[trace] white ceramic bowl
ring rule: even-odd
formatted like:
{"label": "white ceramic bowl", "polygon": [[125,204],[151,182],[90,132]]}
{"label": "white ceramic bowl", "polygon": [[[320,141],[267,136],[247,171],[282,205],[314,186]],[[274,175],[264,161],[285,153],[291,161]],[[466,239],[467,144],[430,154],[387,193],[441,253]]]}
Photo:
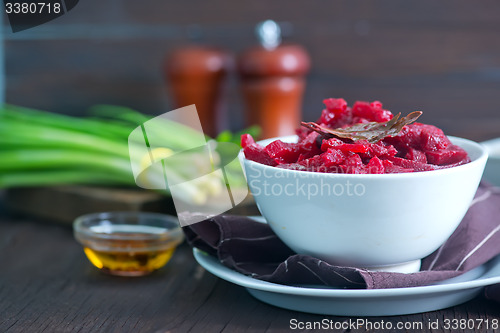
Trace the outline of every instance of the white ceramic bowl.
{"label": "white ceramic bowl", "polygon": [[491,183],[495,185],[500,187],[500,138],[497,138],[480,143],[486,148],[489,156],[484,173],[484,178]]}
{"label": "white ceramic bowl", "polygon": [[[415,173],[362,175],[356,174],[332,174],[286,170],[261,164],[248,160],[240,153],[248,184],[260,211],[279,238],[297,253],[310,255],[335,264],[378,270],[402,272],[415,272],[420,268],[420,259],[437,250],[455,230],[464,216],[475,194],[487,160],[487,153],[481,145],[466,139],[450,137],[451,141],[467,151],[473,162],[448,169]],[[289,142],[298,140],[295,136],[264,140],[258,143],[264,146],[277,139]]]}

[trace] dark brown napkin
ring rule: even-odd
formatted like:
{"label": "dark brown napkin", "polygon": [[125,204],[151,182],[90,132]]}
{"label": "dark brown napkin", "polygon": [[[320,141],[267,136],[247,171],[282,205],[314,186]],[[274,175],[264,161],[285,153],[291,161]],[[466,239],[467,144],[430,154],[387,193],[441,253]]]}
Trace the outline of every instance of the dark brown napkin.
{"label": "dark brown napkin", "polygon": [[[457,276],[489,261],[500,253],[500,192],[498,188],[482,184],[479,188],[473,201],[465,217],[453,235],[434,253],[423,259],[421,271],[410,274],[379,272],[372,272],[356,268],[335,266],[310,256],[296,254],[283,243],[266,224],[256,222],[248,218],[239,216],[219,216],[184,228],[189,244],[217,257],[226,266],[246,275],[259,279],[275,283],[289,285],[321,285],[344,288],[363,288],[372,289],[410,287],[426,285]],[[500,301],[500,287],[493,287],[486,291],[488,297]]]}

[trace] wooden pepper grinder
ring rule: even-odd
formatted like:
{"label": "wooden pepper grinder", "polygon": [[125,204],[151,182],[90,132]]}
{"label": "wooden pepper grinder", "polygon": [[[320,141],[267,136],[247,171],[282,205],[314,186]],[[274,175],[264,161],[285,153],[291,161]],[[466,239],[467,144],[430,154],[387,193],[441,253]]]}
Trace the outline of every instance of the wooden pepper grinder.
{"label": "wooden pepper grinder", "polygon": [[257,25],[256,31],[261,45],[248,50],[241,55],[238,60],[238,68],[242,82],[242,91],[246,105],[247,125],[257,124],[261,126],[263,138],[295,134],[295,129],[299,127],[301,118],[301,107],[303,94],[305,87],[305,76],[310,66],[310,61],[307,52],[300,45],[281,45],[281,32],[279,26],[273,21],[268,20]]}
{"label": "wooden pepper grinder", "polygon": [[[203,130],[205,134],[214,138],[223,127],[224,117],[221,100],[224,82],[232,62],[229,54],[221,50],[211,47],[191,45],[174,50],[167,58],[165,65],[165,75],[169,83],[173,100],[176,108],[184,107],[195,103]],[[189,123],[189,119],[183,119],[183,123]]]}

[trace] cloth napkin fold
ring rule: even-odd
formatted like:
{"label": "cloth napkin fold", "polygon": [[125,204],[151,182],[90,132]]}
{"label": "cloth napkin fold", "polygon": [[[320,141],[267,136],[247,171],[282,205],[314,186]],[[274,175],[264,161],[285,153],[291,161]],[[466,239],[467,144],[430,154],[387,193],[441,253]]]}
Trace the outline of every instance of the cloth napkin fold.
{"label": "cloth napkin fold", "polygon": [[[311,256],[296,254],[277,237],[268,225],[241,216],[221,215],[183,228],[188,241],[191,245],[216,257],[226,266],[246,275],[259,279],[275,283],[289,285],[323,285],[341,288],[374,289],[422,286],[457,276],[487,262],[489,260],[500,254],[500,189],[482,183],[466,215],[457,229],[447,241],[436,251],[422,260],[421,272],[408,274],[383,272],[373,272],[361,269],[331,265]],[[486,297],[500,301],[500,284],[486,290]]]}

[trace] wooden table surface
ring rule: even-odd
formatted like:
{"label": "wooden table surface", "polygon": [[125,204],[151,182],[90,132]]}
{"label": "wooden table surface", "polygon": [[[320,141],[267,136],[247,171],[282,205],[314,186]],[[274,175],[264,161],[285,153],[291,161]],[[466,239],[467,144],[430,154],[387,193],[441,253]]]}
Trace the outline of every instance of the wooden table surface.
{"label": "wooden table surface", "polygon": [[[312,315],[277,308],[263,303],[250,296],[245,289],[217,278],[199,266],[194,259],[190,248],[185,243],[180,247],[166,267],[149,276],[138,278],[115,277],[102,274],[87,261],[81,247],[74,239],[70,227],[38,221],[26,218],[12,217],[2,211],[0,220],[0,332],[244,332],[270,332],[290,330],[290,320],[295,319],[301,322],[320,321],[326,318],[334,323],[358,319],[345,317]],[[480,297],[467,303],[444,310],[404,316],[363,318],[375,323],[386,322],[422,323],[424,330],[409,330],[443,332],[443,326],[436,330],[426,329],[427,323],[438,321],[442,325],[445,319],[480,319],[487,320],[500,319],[500,305]],[[488,331],[483,327],[480,332]]]}

